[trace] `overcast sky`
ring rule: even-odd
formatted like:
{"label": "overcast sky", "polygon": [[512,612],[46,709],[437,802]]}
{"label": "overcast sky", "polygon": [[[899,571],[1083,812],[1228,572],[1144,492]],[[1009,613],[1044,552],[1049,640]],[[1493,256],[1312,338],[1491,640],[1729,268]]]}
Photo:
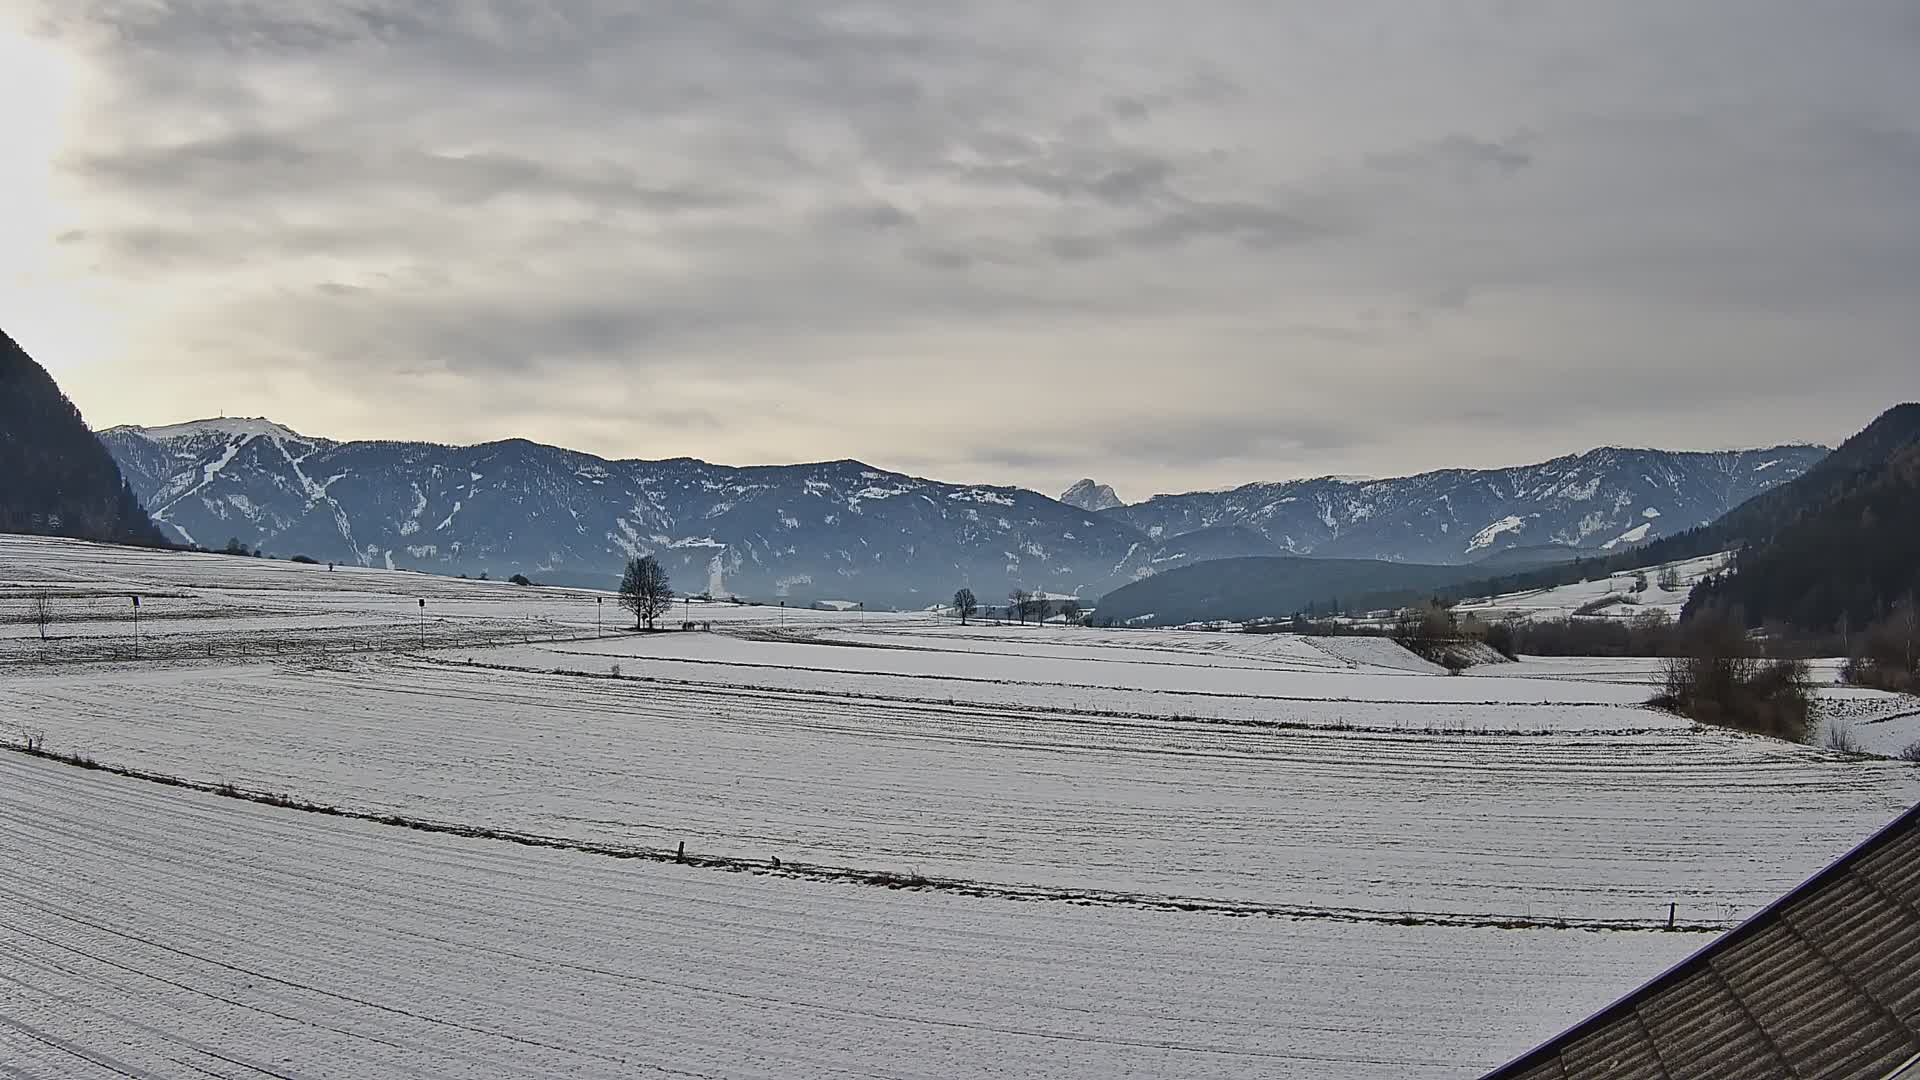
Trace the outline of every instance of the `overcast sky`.
{"label": "overcast sky", "polygon": [[0,14],[0,324],[48,366],[96,426],[260,413],[315,435],[475,441],[519,435],[605,455],[760,463],[848,457],[932,477],[1059,489],[1088,474],[1129,496],[1323,473],[1395,474],[1442,466],[1514,464],[1607,443],[1699,448],[1843,438],[1892,401],[1920,396],[1920,14],[1914,0],[1633,0],[1432,4],[1263,0],[913,0],[897,3],[394,0],[9,0]]}

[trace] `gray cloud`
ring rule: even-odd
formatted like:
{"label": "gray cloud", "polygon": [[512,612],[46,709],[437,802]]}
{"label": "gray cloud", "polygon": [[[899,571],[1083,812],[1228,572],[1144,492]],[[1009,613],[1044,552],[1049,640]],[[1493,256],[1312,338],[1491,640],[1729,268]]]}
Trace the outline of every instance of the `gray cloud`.
{"label": "gray cloud", "polygon": [[1532,160],[1531,154],[1522,148],[1523,140],[1517,139],[1501,142],[1488,141],[1457,133],[1417,145],[1368,155],[1366,161],[1374,168],[1393,173],[1434,173],[1458,179],[1468,179],[1480,172],[1511,173],[1526,167]]}
{"label": "gray cloud", "polygon": [[[1915,18],[1898,0],[1707,0],[1682,6],[1470,4],[1442,11],[1228,0],[1202,18],[1147,2],[704,4],[599,0],[40,0],[17,25],[76,71],[47,160],[54,186],[31,270],[0,278],[0,318],[59,373],[95,422],[172,420],[225,407],[337,435],[542,438],[604,453],[745,461],[856,456],[929,474],[1057,487],[1088,474],[1137,492],[1329,472],[1377,473],[1548,456],[1600,442],[1713,445],[1841,436],[1911,384],[1920,234]],[[63,303],[4,291],[14,279],[61,283]]]}

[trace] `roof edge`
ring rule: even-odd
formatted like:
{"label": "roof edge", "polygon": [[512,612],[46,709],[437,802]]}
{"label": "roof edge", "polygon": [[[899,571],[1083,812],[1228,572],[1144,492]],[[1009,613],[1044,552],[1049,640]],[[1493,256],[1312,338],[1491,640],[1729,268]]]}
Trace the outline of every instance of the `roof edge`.
{"label": "roof edge", "polygon": [[[1895,838],[1906,828],[1920,825],[1920,804],[1916,804],[1821,870],[1725,934],[1611,1004],[1508,1063],[1484,1075],[1480,1080],[1510,1080],[1560,1054],[1571,1041],[1631,1010],[1638,1001],[1675,982],[1721,953],[1759,932],[1787,906],[1846,873],[1852,865]],[[1890,1080],[1902,1077],[1898,1069]],[[1911,1071],[1914,1061],[1902,1068]]]}

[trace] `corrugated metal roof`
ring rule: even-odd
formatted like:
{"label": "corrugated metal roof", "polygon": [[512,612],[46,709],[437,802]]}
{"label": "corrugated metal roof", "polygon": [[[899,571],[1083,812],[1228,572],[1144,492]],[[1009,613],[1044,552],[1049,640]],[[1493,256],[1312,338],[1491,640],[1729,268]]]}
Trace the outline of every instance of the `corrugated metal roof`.
{"label": "corrugated metal roof", "polygon": [[1524,1057],[1486,1076],[1486,1080],[1768,1080],[1783,1078],[1883,1080],[1907,1074],[1920,1050],[1920,807],[1915,807],[1858,848],[1759,914],[1649,984]]}

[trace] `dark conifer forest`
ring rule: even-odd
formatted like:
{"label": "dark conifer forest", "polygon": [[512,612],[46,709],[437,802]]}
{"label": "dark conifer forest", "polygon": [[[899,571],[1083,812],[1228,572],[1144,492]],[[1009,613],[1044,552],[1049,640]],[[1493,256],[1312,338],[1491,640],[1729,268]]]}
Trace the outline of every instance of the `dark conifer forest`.
{"label": "dark conifer forest", "polygon": [[9,336],[0,331],[0,532],[44,535],[158,546],[165,541],[123,478],[117,464],[49,374]]}

